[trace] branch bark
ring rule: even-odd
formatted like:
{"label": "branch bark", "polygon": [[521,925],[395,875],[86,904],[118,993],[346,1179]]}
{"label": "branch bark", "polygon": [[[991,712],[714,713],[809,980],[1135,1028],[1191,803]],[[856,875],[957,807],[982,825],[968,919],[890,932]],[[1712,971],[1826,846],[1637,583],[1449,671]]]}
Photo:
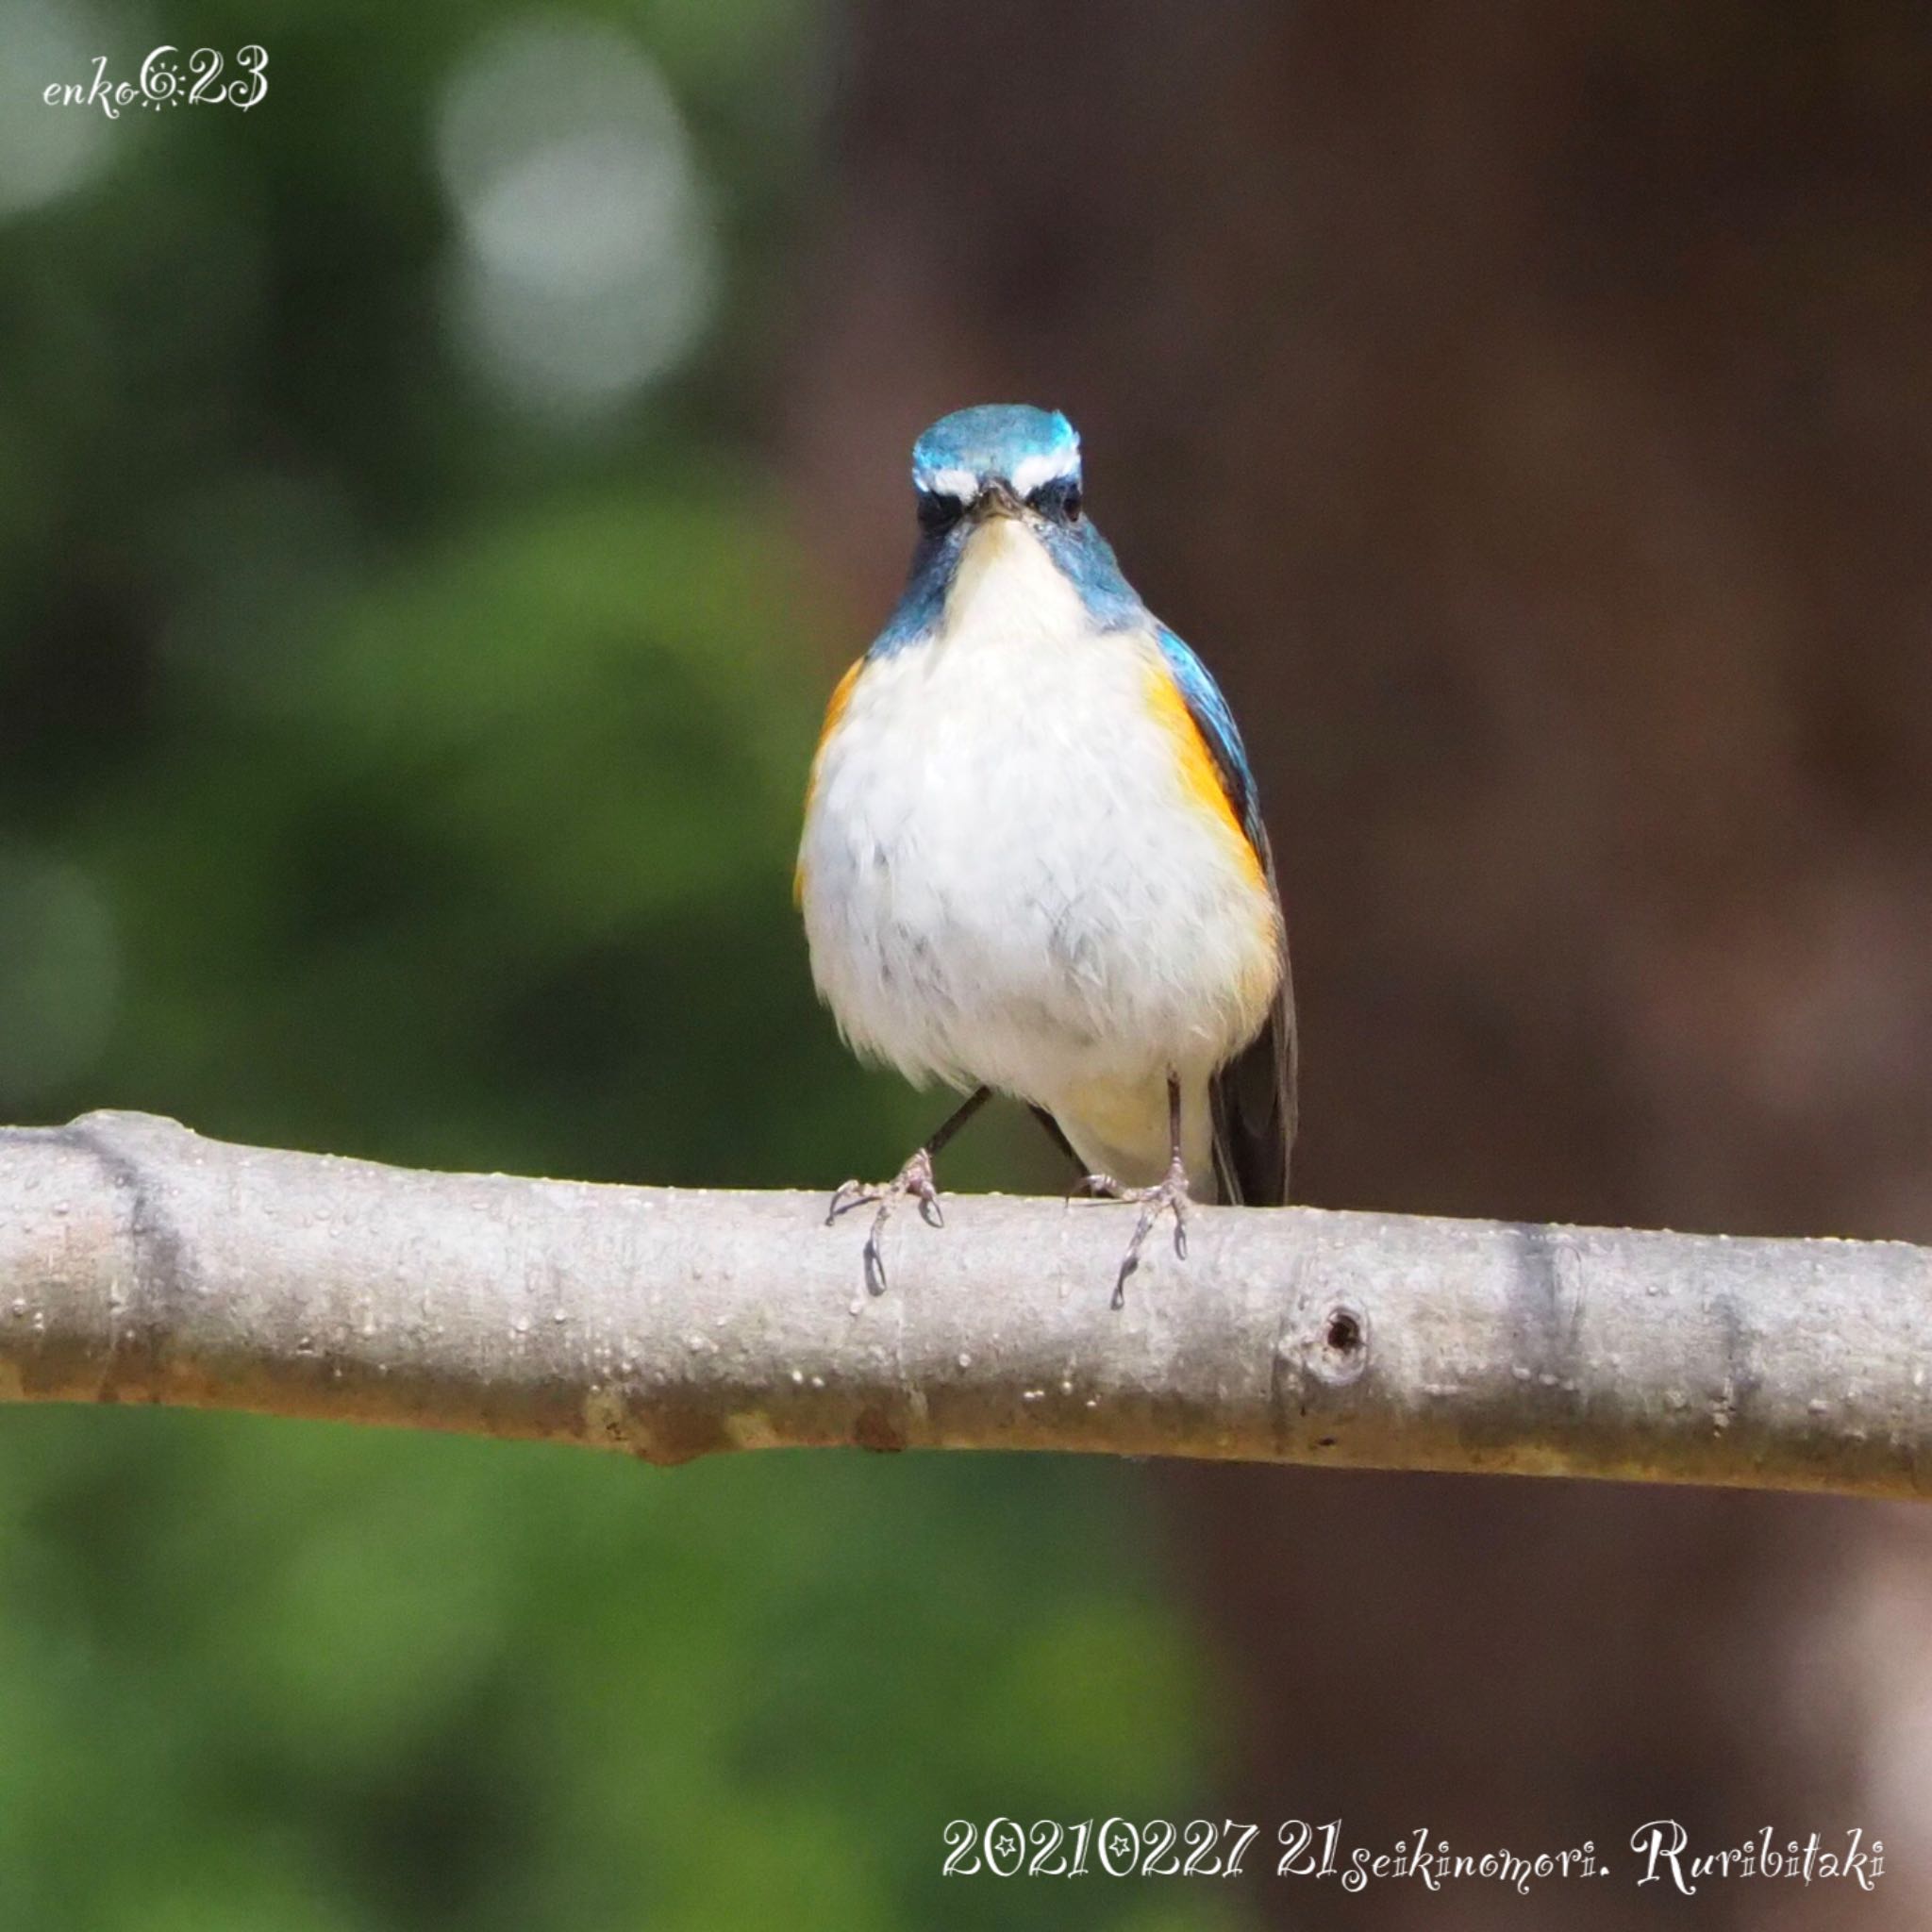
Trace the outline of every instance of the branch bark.
{"label": "branch bark", "polygon": [[722,1450],[819,1445],[1028,1449],[1606,1477],[1916,1496],[1932,1431],[1932,1253],[1900,1243],[1738,1239],[1292,1209],[1199,1211],[1185,1263],[1156,1241],[1121,1313],[1108,1307],[1124,1224],[1108,1206],[956,1196],[938,1233],[903,1218],[888,1233],[889,1292],[862,1291],[857,1224],[824,1228],[821,1196],[648,1189],[398,1170],[358,1160],[222,1144],[154,1116],[95,1112],[61,1128],[0,1130],[0,1400],[162,1403],[617,1446],[666,1464]]}

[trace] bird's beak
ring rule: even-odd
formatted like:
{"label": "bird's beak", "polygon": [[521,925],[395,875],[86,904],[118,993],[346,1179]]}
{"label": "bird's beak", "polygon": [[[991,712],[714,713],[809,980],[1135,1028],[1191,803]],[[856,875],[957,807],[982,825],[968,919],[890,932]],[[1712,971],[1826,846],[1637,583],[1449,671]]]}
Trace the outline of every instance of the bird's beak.
{"label": "bird's beak", "polygon": [[994,481],[986,485],[974,499],[969,513],[974,522],[981,522],[995,516],[1018,517],[1023,514],[1024,507],[1021,501],[1004,482]]}

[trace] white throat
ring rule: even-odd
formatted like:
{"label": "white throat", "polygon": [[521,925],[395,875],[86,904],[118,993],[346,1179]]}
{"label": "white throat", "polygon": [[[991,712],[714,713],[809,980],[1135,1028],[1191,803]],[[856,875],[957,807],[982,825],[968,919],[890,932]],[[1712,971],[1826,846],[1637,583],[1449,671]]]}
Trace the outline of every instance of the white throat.
{"label": "white throat", "polygon": [[995,515],[971,533],[947,593],[940,629],[941,641],[972,640],[1010,643],[1044,638],[1065,639],[1093,628],[1078,594],[1054,562],[1039,537],[1017,518]]}

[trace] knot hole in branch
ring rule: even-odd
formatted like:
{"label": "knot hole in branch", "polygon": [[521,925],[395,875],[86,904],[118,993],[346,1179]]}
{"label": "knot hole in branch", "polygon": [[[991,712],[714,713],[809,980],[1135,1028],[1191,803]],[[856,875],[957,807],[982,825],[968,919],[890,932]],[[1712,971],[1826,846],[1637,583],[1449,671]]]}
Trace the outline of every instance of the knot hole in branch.
{"label": "knot hole in branch", "polygon": [[1353,1301],[1337,1299],[1329,1305],[1315,1325],[1311,1347],[1307,1348],[1307,1368],[1321,1380],[1333,1386],[1354,1382],[1366,1371],[1369,1354],[1369,1329],[1366,1312]]}

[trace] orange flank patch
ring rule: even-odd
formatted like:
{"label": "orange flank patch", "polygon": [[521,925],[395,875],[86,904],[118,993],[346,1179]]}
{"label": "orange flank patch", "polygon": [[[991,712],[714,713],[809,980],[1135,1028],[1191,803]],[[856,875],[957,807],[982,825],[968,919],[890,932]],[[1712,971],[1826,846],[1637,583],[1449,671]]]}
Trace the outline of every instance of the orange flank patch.
{"label": "orange flank patch", "polygon": [[1171,735],[1176,752],[1183,791],[1196,806],[1218,821],[1232,840],[1254,885],[1265,893],[1266,883],[1259,858],[1236,815],[1212,754],[1174,678],[1158,664],[1148,665],[1147,683],[1151,708]]}
{"label": "orange flank patch", "polygon": [[852,692],[867,660],[862,655],[852,663],[841,678],[831,694],[814,758],[812,784],[816,782],[817,771],[826,743],[842,717],[851,698]]}
{"label": "orange flank patch", "polygon": [[[831,694],[813,759],[806,795],[806,810],[808,815],[817,785],[825,747],[841,721],[849,703],[852,692],[867,660],[862,655],[844,673]],[[802,903],[804,885],[804,866],[802,852],[794,872],[793,891],[794,904]]]}

